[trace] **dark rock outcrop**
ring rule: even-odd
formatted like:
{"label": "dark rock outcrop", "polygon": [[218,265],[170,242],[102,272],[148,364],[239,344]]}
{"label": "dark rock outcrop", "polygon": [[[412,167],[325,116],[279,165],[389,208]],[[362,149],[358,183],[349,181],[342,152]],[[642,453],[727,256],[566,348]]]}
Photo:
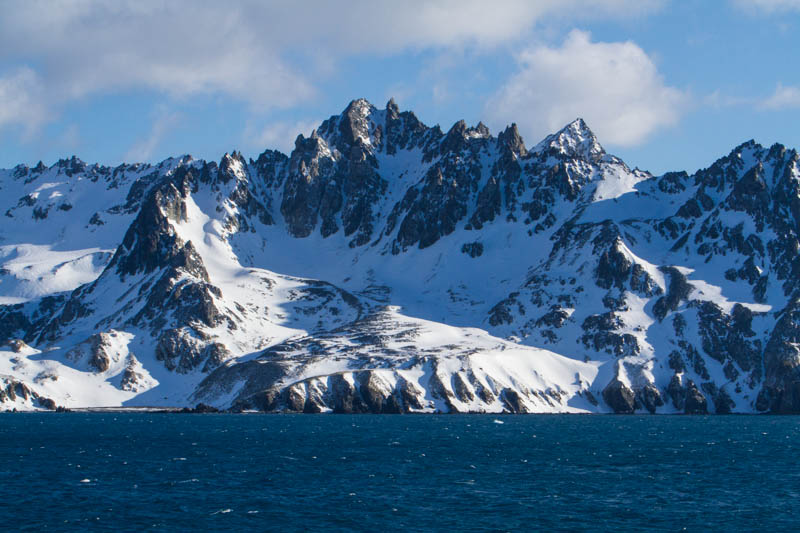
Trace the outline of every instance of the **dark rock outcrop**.
{"label": "dark rock outcrop", "polygon": [[634,412],[636,408],[635,395],[634,391],[617,378],[614,378],[602,391],[603,399],[608,406],[612,408],[615,413],[620,414],[629,414]]}
{"label": "dark rock outcrop", "polygon": [[5,403],[11,403],[20,400],[29,403],[32,407],[53,411],[58,408],[54,400],[40,395],[31,389],[25,384],[9,376],[0,376],[0,406]]}

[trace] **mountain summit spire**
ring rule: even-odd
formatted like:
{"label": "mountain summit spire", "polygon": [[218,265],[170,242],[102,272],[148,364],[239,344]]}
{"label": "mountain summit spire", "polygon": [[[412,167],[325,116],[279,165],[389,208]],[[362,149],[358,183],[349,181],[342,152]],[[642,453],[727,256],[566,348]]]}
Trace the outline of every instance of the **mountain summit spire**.
{"label": "mountain summit spire", "polygon": [[565,126],[557,132],[548,136],[535,147],[534,152],[553,151],[561,155],[573,156],[591,160],[597,159],[605,155],[605,150],[598,142],[596,137],[582,118],[578,118]]}

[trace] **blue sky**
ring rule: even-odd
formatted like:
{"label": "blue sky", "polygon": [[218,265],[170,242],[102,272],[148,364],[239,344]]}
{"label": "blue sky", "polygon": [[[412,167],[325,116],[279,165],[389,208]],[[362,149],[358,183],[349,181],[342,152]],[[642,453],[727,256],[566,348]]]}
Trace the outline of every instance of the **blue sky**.
{"label": "blue sky", "polygon": [[267,147],[290,151],[295,137],[342,110],[353,98],[364,97],[380,107],[393,95],[401,109],[412,109],[424,123],[449,128],[456,120],[487,123],[494,132],[511,122],[517,122],[529,147],[579,115],[585,119],[606,149],[633,165],[655,172],[702,168],[748,139],[800,148],[800,67],[800,0],[589,0],[390,2],[363,1],[337,2],[86,1],[50,2],[6,0],[0,3],[0,167],[53,161],[74,154],[89,162],[156,161],[181,153],[214,160],[234,148],[253,158]]}

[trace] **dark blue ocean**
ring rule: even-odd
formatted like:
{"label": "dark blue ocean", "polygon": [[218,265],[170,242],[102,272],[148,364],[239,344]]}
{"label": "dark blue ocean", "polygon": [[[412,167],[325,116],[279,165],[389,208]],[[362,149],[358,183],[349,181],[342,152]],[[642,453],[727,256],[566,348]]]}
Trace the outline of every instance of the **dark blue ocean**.
{"label": "dark blue ocean", "polygon": [[0,415],[0,524],[6,531],[169,530],[479,531],[484,530],[704,530],[739,531],[800,529],[800,417],[743,416],[695,417],[681,416],[450,416],[228,415],[43,413]]}

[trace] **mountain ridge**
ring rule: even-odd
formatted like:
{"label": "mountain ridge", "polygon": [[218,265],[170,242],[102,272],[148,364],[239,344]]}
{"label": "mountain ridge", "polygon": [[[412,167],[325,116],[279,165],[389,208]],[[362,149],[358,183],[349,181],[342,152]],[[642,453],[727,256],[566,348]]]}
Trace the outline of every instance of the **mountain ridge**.
{"label": "mountain ridge", "polygon": [[215,163],[180,156],[155,165],[90,166],[74,157],[49,166],[19,167],[1,172],[8,221],[0,236],[1,343],[0,372],[9,390],[26,387],[31,393],[1,397],[0,409],[20,408],[205,404],[238,410],[368,412],[800,412],[800,370],[798,311],[800,172],[798,153],[776,144],[768,149],[748,140],[705,169],[652,176],[607,153],[581,118],[528,149],[513,124],[494,137],[485,126],[457,122],[447,131],[426,125],[390,100],[382,110],[359,98],[307,136],[299,135],[290,155],[270,150],[249,161],[234,151]]}

